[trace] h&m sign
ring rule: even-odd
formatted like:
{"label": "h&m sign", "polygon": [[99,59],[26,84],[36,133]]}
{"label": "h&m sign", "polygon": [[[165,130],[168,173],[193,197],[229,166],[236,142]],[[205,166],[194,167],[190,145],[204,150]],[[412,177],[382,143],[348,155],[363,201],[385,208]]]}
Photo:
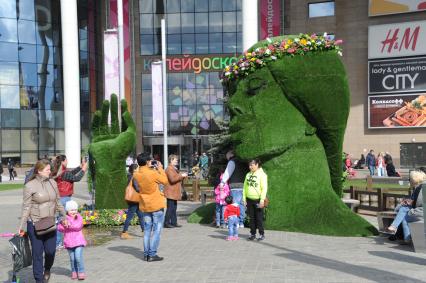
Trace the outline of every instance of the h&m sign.
{"label": "h&m sign", "polygon": [[381,25],[371,26],[369,27],[368,44],[368,59],[381,58],[400,57],[420,55],[426,55],[426,21],[417,21],[415,22],[411,22]]}
{"label": "h&m sign", "polygon": [[426,57],[415,57],[413,58],[383,60],[372,60],[368,62],[369,68],[368,94],[389,93],[402,93],[411,92],[426,91]]}

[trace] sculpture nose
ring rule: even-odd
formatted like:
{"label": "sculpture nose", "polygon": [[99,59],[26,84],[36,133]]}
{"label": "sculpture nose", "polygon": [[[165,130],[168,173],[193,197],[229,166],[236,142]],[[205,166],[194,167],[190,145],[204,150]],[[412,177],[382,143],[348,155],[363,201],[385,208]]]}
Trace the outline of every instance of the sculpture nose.
{"label": "sculpture nose", "polygon": [[228,107],[230,111],[231,115],[236,116],[244,114],[243,109],[241,107],[234,105],[233,106],[230,102],[230,104],[228,104]]}

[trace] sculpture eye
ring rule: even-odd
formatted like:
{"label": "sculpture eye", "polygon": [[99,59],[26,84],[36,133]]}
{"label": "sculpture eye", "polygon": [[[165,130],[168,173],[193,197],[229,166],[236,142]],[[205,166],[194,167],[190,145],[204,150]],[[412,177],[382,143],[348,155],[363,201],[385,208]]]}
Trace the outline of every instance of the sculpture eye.
{"label": "sculpture eye", "polygon": [[266,87],[266,82],[264,79],[256,77],[254,77],[248,81],[247,90],[247,94],[254,96],[255,95],[265,87]]}

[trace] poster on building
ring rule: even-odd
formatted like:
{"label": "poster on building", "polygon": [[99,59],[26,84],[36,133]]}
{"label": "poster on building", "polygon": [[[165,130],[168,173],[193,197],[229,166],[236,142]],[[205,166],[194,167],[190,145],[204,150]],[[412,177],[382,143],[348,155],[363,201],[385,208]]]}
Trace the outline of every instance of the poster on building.
{"label": "poster on building", "polygon": [[118,47],[118,40],[116,31],[105,31],[104,34],[104,94],[104,98],[109,100],[112,93],[119,94],[119,70]]}
{"label": "poster on building", "polygon": [[369,26],[368,39],[368,59],[400,57],[426,55],[426,21],[414,21],[412,22],[390,24]]}
{"label": "poster on building", "polygon": [[426,0],[369,0],[369,16],[375,16],[395,14],[404,13],[415,12],[419,11],[426,10]]}
{"label": "poster on building", "polygon": [[368,67],[369,72],[368,89],[369,94],[388,93],[394,93],[415,92],[426,91],[426,57],[411,57],[413,58],[408,58],[384,60],[372,60],[368,62],[369,68]]}
{"label": "poster on building", "polygon": [[153,62],[151,67],[152,75],[152,118],[153,132],[158,133],[163,132],[163,93],[162,88],[163,90],[162,83],[162,66],[161,62]]}
{"label": "poster on building", "polygon": [[260,40],[280,35],[281,21],[281,7],[280,0],[260,0],[260,10],[261,14],[260,21]]}
{"label": "poster on building", "polygon": [[418,94],[403,95],[369,96],[368,99],[368,116],[369,128],[398,128],[421,127],[426,127],[426,93],[416,93]]}

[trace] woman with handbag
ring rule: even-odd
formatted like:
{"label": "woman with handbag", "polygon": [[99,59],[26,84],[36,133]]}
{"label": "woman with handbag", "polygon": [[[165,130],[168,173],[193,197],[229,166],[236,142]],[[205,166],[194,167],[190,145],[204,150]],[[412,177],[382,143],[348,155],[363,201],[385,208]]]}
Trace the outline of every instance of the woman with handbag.
{"label": "woman with handbag", "polygon": [[250,237],[247,239],[252,241],[252,240],[256,239],[256,229],[258,229],[260,236],[257,240],[260,241],[265,240],[263,223],[264,219],[264,207],[267,206],[267,176],[261,167],[259,159],[254,159],[249,162],[250,172],[246,176],[244,183],[243,192],[243,200],[246,205],[250,221]]}
{"label": "woman with handbag", "polygon": [[[34,277],[37,283],[48,282],[50,278],[50,270],[54,262],[56,247],[56,229],[55,215],[58,211],[63,218],[62,223],[65,227],[69,225],[65,217],[66,215],[64,208],[60,201],[59,193],[56,182],[50,179],[51,170],[49,160],[42,159],[37,162],[34,167],[34,173],[24,188],[23,193],[23,202],[21,220],[19,228],[19,234],[24,235],[24,227],[26,225],[32,248],[33,268]],[[44,254],[44,265],[43,262],[43,252]]]}
{"label": "woman with handbag", "polygon": [[167,199],[167,209],[165,217],[164,227],[169,228],[182,227],[177,222],[177,201],[181,200],[182,194],[181,190],[182,186],[182,180],[189,175],[186,173],[180,173],[177,167],[179,163],[178,155],[173,154],[169,156],[169,164],[165,171],[168,179],[168,183],[169,184],[165,185],[164,194]]}
{"label": "woman with handbag", "polygon": [[[135,213],[137,214],[140,223],[141,231],[144,232],[144,226],[143,215],[139,208],[139,202],[135,199],[131,200],[132,196],[129,196],[127,200],[125,196],[125,198],[128,204],[127,216],[123,226],[123,230],[121,234],[121,239],[129,239],[133,238],[128,234],[128,228],[133,218]],[[130,189],[134,190],[137,194],[128,194],[136,197],[139,201],[139,188],[137,182],[133,179],[133,175],[134,171],[138,168],[138,164],[133,164],[129,166],[128,175],[128,188],[125,190],[130,190]],[[126,194],[127,196],[127,191]]]}

